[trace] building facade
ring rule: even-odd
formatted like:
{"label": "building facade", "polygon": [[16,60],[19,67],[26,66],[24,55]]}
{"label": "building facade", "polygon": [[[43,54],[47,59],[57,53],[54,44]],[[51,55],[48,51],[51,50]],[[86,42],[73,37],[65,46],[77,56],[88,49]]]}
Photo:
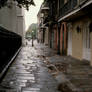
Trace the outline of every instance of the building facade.
{"label": "building facade", "polygon": [[38,20],[38,28],[39,26],[38,31],[38,39],[40,43],[44,43],[44,44],[48,45],[49,41],[48,43],[48,29],[49,31],[48,26],[47,27],[44,23],[44,16],[47,16],[47,13],[45,12],[48,12],[49,8],[46,2],[44,2],[41,6],[37,16]]}
{"label": "building facade", "polygon": [[[91,12],[92,6],[92,0],[56,0],[50,1],[46,0],[44,1],[48,3],[49,10],[48,11],[44,10],[48,16],[45,16],[44,12],[43,21],[43,27],[44,25],[48,27],[48,35],[47,37],[49,38],[48,45],[52,48],[57,50],[58,54],[63,55],[70,55],[75,58],[82,60],[84,59],[90,61],[91,66],[92,64],[92,10]],[[47,36],[43,36],[44,39]]]}
{"label": "building facade", "polygon": [[[92,43],[91,40],[91,36],[92,28],[91,30],[92,25],[91,27],[92,21],[92,14],[91,10],[92,6],[92,1],[90,0],[61,0],[63,1],[59,0],[59,17],[60,17],[58,21],[59,22],[62,24],[63,23],[66,22],[66,26],[65,24],[66,27],[63,27],[63,29],[61,25],[61,30],[62,28],[64,31],[64,33],[66,37],[62,37],[65,39],[63,40],[68,39],[65,41],[63,42],[66,42],[62,44],[65,46],[61,47],[63,51],[67,46],[67,55],[70,55],[78,59],[82,60],[84,59],[92,62],[92,58],[90,57],[92,57],[91,44]],[[60,34],[63,35],[63,33]],[[60,43],[62,43],[61,41]],[[65,54],[65,51],[64,52]]]}
{"label": "building facade", "polygon": [[44,0],[44,1],[39,11],[38,16],[38,23],[40,34],[41,34],[42,31],[42,35],[39,35],[41,36],[39,37],[43,39],[43,43],[54,49],[58,48],[56,47],[57,45],[57,39],[56,41],[57,37],[57,34],[56,36],[57,32],[56,29],[57,31],[56,13],[57,11],[57,1],[55,0],[54,1],[52,0],[48,1],[50,0]]}
{"label": "building facade", "polygon": [[[91,46],[91,34],[92,30],[91,29],[92,25],[91,27],[92,21],[92,14],[91,10],[92,6],[92,1],[90,0],[78,0],[72,1],[74,0],[70,0],[68,1],[63,3],[64,7],[62,7],[61,11],[60,15],[61,13],[61,18],[58,20],[62,22],[64,21],[68,24],[66,24],[68,36],[68,43],[67,43],[68,48],[67,52],[68,50],[68,55],[71,55],[76,58],[82,60],[84,59],[92,62],[91,55],[92,57]],[[66,9],[64,12],[65,7]]]}
{"label": "building facade", "polygon": [[24,38],[25,26],[24,13],[24,9],[23,8],[19,8],[16,3],[17,2],[8,1],[8,2],[7,6],[1,8],[0,11],[0,16],[1,14],[0,21],[0,26],[12,32],[16,33],[22,37],[22,41],[24,42]]}

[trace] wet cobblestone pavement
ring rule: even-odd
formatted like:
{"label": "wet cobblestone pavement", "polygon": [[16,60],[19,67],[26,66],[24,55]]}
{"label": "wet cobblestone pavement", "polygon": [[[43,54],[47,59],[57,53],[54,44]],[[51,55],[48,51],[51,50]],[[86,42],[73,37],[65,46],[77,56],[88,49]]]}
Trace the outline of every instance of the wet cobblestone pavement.
{"label": "wet cobblestone pavement", "polygon": [[57,89],[57,84],[58,86],[57,82],[48,71],[48,70],[44,62],[43,63],[43,59],[39,58],[38,55],[43,54],[39,52],[37,48],[31,47],[30,41],[29,44],[27,46],[23,47],[21,51],[14,62],[13,63],[10,67],[6,75],[0,85],[0,92],[58,92]]}

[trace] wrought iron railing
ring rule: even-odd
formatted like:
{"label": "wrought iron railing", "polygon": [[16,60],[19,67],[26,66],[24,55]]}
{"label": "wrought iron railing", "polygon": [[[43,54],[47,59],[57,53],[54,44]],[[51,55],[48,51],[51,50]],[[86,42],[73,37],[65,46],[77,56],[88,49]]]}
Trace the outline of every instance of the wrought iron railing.
{"label": "wrought iron railing", "polygon": [[80,4],[85,4],[87,2],[91,0],[79,0],[79,4],[82,5]]}
{"label": "wrought iron railing", "polygon": [[51,21],[55,22],[54,21],[56,20],[57,10],[57,5],[56,7],[57,3],[57,0],[56,2],[52,1],[49,1],[49,10],[47,14],[44,18],[44,23]]}
{"label": "wrought iron railing", "polygon": [[62,17],[67,14],[75,8],[78,4],[78,0],[68,0],[68,2],[62,6],[59,10],[59,17]]}
{"label": "wrought iron railing", "polygon": [[80,4],[81,3],[89,0],[79,0]]}

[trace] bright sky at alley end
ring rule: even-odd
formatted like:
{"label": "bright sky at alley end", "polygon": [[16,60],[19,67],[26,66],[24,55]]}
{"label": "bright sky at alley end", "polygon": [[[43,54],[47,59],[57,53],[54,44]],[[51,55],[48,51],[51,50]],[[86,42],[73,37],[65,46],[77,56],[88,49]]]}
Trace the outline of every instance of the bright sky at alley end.
{"label": "bright sky at alley end", "polygon": [[43,1],[44,0],[34,0],[34,1],[36,5],[37,6],[32,6],[28,9],[30,10],[28,11],[25,10],[25,20],[26,30],[27,30],[29,26],[33,23],[37,23],[37,15],[41,5]]}

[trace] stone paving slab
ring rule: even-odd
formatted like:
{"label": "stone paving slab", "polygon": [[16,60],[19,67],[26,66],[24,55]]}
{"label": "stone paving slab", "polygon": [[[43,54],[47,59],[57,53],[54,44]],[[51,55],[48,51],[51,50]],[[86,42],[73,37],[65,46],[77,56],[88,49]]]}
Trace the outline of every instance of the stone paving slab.
{"label": "stone paving slab", "polygon": [[[91,84],[92,78],[92,68],[89,63],[89,62],[85,60],[81,60],[83,61],[74,58],[70,56],[61,56],[56,54],[56,52],[55,52],[51,49],[49,50],[47,46],[41,46],[38,44],[39,45],[34,48],[38,49],[39,52],[41,52],[41,54],[39,53],[38,57],[43,58],[44,61],[47,65],[48,69],[49,69],[48,65],[52,65],[52,63],[55,67],[56,65],[58,66],[57,69],[59,66],[58,72],[56,71],[54,71],[56,75],[53,77],[58,76],[56,77],[60,76],[58,80],[60,83],[60,80],[65,79],[60,77],[62,77],[62,75],[60,75],[61,72],[65,75],[67,80],[68,80],[69,83],[66,83],[71,89],[72,90],[68,92],[72,92],[74,90],[75,90],[74,92],[92,92],[92,82]],[[50,67],[50,69],[51,71],[49,72],[53,74],[52,75],[54,74],[51,72],[52,67]],[[63,92],[67,92],[68,91],[65,91]]]}
{"label": "stone paving slab", "polygon": [[35,43],[36,47],[35,49],[35,47],[31,47],[30,41],[27,46],[23,47],[21,51],[16,59],[10,67],[6,75],[0,84],[0,92],[60,92],[57,89],[58,84],[57,82],[48,71],[47,67],[46,66],[44,62],[43,64],[43,59],[37,56],[40,54],[40,55],[44,53],[43,52],[44,51],[40,50],[41,52],[39,52],[40,46],[36,44]]}

